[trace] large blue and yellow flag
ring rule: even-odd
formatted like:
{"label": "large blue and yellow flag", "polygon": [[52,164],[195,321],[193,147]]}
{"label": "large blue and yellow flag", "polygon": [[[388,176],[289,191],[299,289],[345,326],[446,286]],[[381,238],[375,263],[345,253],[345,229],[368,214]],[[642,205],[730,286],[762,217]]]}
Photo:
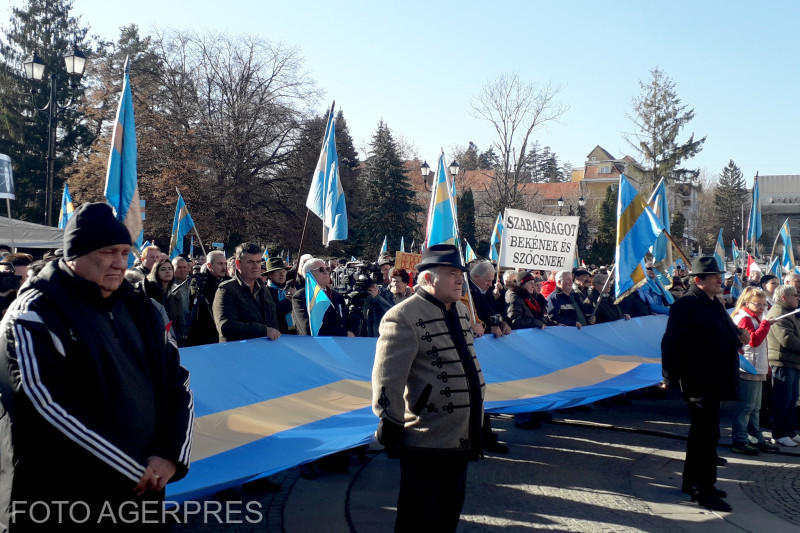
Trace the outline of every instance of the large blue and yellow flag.
{"label": "large blue and yellow flag", "polygon": [[725,251],[723,239],[723,228],[721,228],[718,235],[714,250],[714,256],[717,261],[720,271],[725,271]]}
{"label": "large blue and yellow flag", "polygon": [[324,291],[317,283],[311,271],[306,273],[305,297],[309,320],[309,327],[312,336],[317,336],[322,324],[325,313],[331,305],[331,301]]}
{"label": "large blue and yellow flag", "polygon": [[122,93],[116,117],[113,127],[112,141],[108,164],[104,195],[107,201],[113,208],[116,218],[124,223],[130,232],[132,241],[139,248],[143,239],[142,228],[142,216],[138,189],[137,168],[137,149],[133,102],[131,92],[129,74],[130,62],[126,57]]}
{"label": "large blue and yellow flag", "polygon": [[625,176],[621,174],[620,179],[617,212],[617,235],[615,257],[615,266],[617,273],[615,277],[615,291],[617,304],[629,294],[647,282],[647,277],[642,266],[642,259],[664,229],[660,222],[641,195]]}
{"label": "large blue and yellow flag", "polygon": [[784,248],[783,249],[781,264],[783,268],[790,271],[794,268],[795,264],[791,239],[789,224],[789,220],[788,217],[781,227],[779,234],[782,240]]}
{"label": "large blue and yellow flag", "polygon": [[456,244],[458,233],[456,225],[454,204],[449,181],[446,174],[444,163],[444,154],[440,154],[437,172],[432,188],[430,204],[428,214],[426,248],[438,244]]}
{"label": "large blue and yellow flag", "polygon": [[339,163],[335,140],[335,130],[334,101],[329,114],[325,134],[319,159],[312,178],[312,182],[306,202],[306,206],[322,220],[323,226],[322,242],[327,247],[332,240],[346,240],[348,236],[348,226],[345,197],[339,174]]}
{"label": "large blue and yellow flag", "polygon": [[191,231],[194,226],[193,220],[184,201],[179,191],[178,197],[172,230],[169,251],[169,258],[172,259],[183,253],[183,247],[184,237]]}
{"label": "large blue and yellow flag", "polygon": [[468,241],[465,240],[465,255],[466,263],[468,263],[474,260],[478,259],[478,258]]}
{"label": "large blue and yellow flag", "polygon": [[668,201],[667,192],[664,178],[661,179],[653,191],[648,201],[648,205],[659,220],[665,231],[660,234],[651,250],[654,262],[661,262],[670,269],[673,262],[672,249],[671,243],[666,233],[670,232],[670,227]]}
{"label": "large blue and yellow flag", "polygon": [[65,229],[68,222],[73,215],[74,209],[73,201],[67,184],[65,183],[62,195],[62,199],[58,225],[58,229]]}
{"label": "large blue and yellow flag", "polygon": [[499,261],[499,251],[501,244],[502,236],[504,227],[502,218],[502,214],[498,214],[491,236],[490,241],[489,258],[493,261]]}
{"label": "large blue and yellow flag", "polygon": [[270,257],[268,250],[269,249],[265,247],[265,249],[262,255],[262,259],[265,261],[267,261]]}
{"label": "large blue and yellow flag", "polygon": [[762,234],[762,227],[758,179],[758,175],[754,179],[754,183],[752,193],[752,201],[748,225],[747,240],[752,243],[753,255],[757,257],[758,256],[757,247],[757,242]]}
{"label": "large blue and yellow flag", "polygon": [[[378,420],[373,413],[371,379],[376,343],[376,338],[318,337],[284,335],[274,342],[265,338],[181,348],[181,362],[191,373],[196,415],[191,454],[191,469],[184,479],[167,485],[168,500],[191,500],[334,453],[371,442]],[[666,315],[641,317],[584,327],[577,336],[573,328],[522,329],[497,339],[484,336],[474,342],[486,382],[485,409],[490,413],[547,411],[594,402],[601,399],[661,382],[661,340],[667,321]]]}

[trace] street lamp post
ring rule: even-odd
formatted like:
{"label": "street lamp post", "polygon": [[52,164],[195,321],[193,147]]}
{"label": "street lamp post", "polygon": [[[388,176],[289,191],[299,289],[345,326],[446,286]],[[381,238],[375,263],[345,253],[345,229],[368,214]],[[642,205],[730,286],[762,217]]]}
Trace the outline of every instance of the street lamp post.
{"label": "street lamp post", "polygon": [[430,173],[430,166],[426,163],[428,162],[424,161],[420,168],[421,174],[423,178],[423,185],[426,191],[426,192],[430,192],[430,189],[428,189],[427,182],[427,178]]}
{"label": "street lamp post", "polygon": [[[52,226],[54,186],[55,146],[58,115],[71,105],[72,99],[63,106],[59,106],[57,99],[57,80],[55,72],[50,72],[50,94],[48,102],[43,108],[37,108],[34,95],[39,92],[35,89],[30,90],[35,112],[43,115],[47,112],[48,122],[48,146],[46,160],[45,220],[45,225]],[[74,45],[73,48],[64,57],[66,71],[70,78],[70,86],[74,92],[80,79],[84,73],[86,62],[86,56]],[[25,77],[30,81],[40,81],[44,78],[45,64],[35,51],[23,64]]]}

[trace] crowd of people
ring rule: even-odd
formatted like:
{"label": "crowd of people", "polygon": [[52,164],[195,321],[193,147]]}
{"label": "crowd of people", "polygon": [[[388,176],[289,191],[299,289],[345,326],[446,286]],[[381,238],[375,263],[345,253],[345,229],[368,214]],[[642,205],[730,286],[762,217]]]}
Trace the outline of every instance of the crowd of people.
{"label": "crowd of people", "polygon": [[[449,258],[424,257],[416,272],[394,267],[393,257],[384,253],[373,265],[365,261],[353,285],[346,283],[347,261],[302,255],[296,264],[287,264],[281,257],[268,257],[260,246],[247,242],[239,244],[230,258],[221,250],[213,250],[204,257],[177,256],[171,259],[157,246],[148,246],[106,298],[122,290],[147,298],[164,329],[165,346],[181,347],[256,338],[278,339],[282,335],[311,335],[305,291],[307,275],[311,275],[330,301],[319,328],[319,336],[379,337],[379,354],[392,340],[385,333],[401,308],[431,314],[415,295],[428,294],[429,303],[438,302],[432,276],[439,267],[456,268],[466,281],[453,284],[445,298],[458,288],[459,312],[448,327],[459,328],[456,322],[466,317],[463,335],[500,337],[518,329],[560,327],[574,328],[649,315],[671,315],[668,330],[682,332],[681,341],[665,345],[665,383],[681,387],[689,402],[694,428],[702,426],[705,449],[719,440],[719,400],[737,399],[733,428],[733,452],[751,455],[799,444],[796,407],[800,383],[800,322],[795,315],[777,319],[798,307],[800,275],[788,274],[781,285],[776,277],[755,272],[745,280],[739,268],[729,273],[711,269],[691,272],[677,264],[669,286],[661,282],[655,265],[646,265],[646,281],[617,304],[614,292],[613,268],[593,266],[560,271],[510,270],[498,272],[495,263],[480,259],[462,267]],[[0,311],[23,308],[13,301],[44,292],[44,279],[76,273],[73,263],[82,253],[100,253],[107,247],[128,245],[120,233],[86,246],[80,232],[108,215],[96,207],[93,216],[83,212],[65,237],[65,248],[46,253],[41,259],[0,246]],[[698,304],[717,317],[716,329],[729,332],[730,345],[743,355],[742,367],[728,359],[694,365],[703,373],[716,374],[730,370],[725,386],[709,393],[693,390],[696,372],[677,364],[667,363],[667,353],[683,350],[694,352],[701,343],[685,333],[697,327],[688,302],[702,293],[709,297]],[[684,489],[708,507],[727,510],[719,494],[707,495],[717,476],[692,465],[688,451]],[[488,414],[479,425],[464,427],[466,441],[475,449],[503,453],[509,450],[492,431]],[[185,465],[173,454],[166,472],[157,463],[150,475],[159,478],[185,474]],[[378,431],[388,443],[402,422],[402,413],[393,413]],[[527,429],[538,427],[542,414],[522,413],[515,416],[515,425]],[[328,461],[304,467],[304,476],[315,477],[321,467],[337,465]],[[703,350],[716,353],[724,334],[718,333]],[[134,351],[151,345],[129,331]],[[455,344],[464,364],[473,348]],[[164,355],[171,363],[173,381],[179,375],[174,355]],[[698,400],[715,397],[716,411]],[[719,291],[703,276],[719,276]],[[766,438],[761,426],[772,426],[772,438]],[[480,426],[479,446],[473,430]],[[390,412],[388,402],[379,412]],[[91,305],[106,307],[90,299]],[[407,479],[409,487],[420,487]]]}

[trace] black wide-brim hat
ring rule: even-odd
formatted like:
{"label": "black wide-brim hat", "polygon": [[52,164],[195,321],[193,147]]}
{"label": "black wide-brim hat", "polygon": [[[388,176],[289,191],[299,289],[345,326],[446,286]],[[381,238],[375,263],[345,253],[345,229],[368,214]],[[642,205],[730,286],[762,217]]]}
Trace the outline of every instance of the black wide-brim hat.
{"label": "black wide-brim hat", "polygon": [[422,251],[422,261],[415,267],[417,272],[421,272],[427,269],[439,266],[447,266],[457,268],[463,271],[467,270],[462,261],[460,253],[455,245],[445,244],[439,244],[428,247]]}
{"label": "black wide-brim hat", "polygon": [[283,260],[279,257],[270,257],[266,262],[265,269],[265,273],[269,273],[278,270],[288,270],[288,268]]}
{"label": "black wide-brim hat", "polygon": [[695,276],[709,274],[724,274],[724,270],[720,270],[718,262],[714,256],[703,256],[697,258],[692,262],[690,276]]}

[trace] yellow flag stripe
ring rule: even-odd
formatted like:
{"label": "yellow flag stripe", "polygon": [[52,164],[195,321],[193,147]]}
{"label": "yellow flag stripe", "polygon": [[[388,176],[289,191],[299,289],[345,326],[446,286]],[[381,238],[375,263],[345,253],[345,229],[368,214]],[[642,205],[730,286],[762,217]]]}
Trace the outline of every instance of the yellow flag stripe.
{"label": "yellow flag stripe", "polygon": [[[320,387],[200,417],[196,421],[191,460],[196,461],[225,452],[275,434],[330,417],[370,406],[372,401],[371,382],[356,380],[341,380]],[[532,398],[601,382],[631,370],[644,363],[660,363],[660,359],[634,356],[599,355],[589,361],[538,377],[488,384],[486,395],[486,401],[503,401]]]}
{"label": "yellow flag stripe", "polygon": [[645,209],[646,205],[641,195],[637,194],[628,205],[623,212],[617,223],[617,247],[622,242],[627,234],[633,227]]}

